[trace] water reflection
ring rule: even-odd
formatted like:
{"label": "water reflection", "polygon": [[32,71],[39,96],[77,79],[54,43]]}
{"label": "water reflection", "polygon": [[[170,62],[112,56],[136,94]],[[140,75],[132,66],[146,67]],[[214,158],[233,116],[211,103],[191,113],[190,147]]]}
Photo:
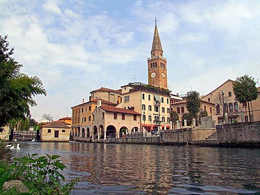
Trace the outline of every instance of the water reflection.
{"label": "water reflection", "polygon": [[260,149],[215,148],[181,146],[183,147],[171,146],[141,145],[129,145],[78,143],[20,143],[21,151],[9,151],[5,157],[8,158],[22,156],[28,153],[38,153],[40,156],[46,153],[60,155],[67,168],[65,174],[66,178],[71,179],[79,177],[80,181],[75,190],[72,194],[97,194],[101,193],[120,194],[253,194],[260,191],[260,173],[259,169],[260,157]]}

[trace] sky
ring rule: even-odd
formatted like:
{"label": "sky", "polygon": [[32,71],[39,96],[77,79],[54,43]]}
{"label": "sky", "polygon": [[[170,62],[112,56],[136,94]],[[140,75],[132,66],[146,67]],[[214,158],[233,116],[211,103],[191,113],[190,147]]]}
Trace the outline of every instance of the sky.
{"label": "sky", "polygon": [[150,55],[156,16],[157,24],[165,58],[167,59],[168,85],[173,94],[184,94],[191,90],[196,91],[203,95],[207,94],[229,79],[233,80],[246,74],[253,77],[256,83],[260,78],[260,0],[254,0],[158,0],[39,0],[35,1],[21,0],[0,0],[0,35],[7,35],[10,46],[15,48],[13,57],[18,63],[23,65],[21,72],[31,76],[36,76],[40,78],[47,92],[47,96],[41,95],[34,97],[38,105],[30,109],[32,117],[40,122],[43,114],[50,114],[56,120],[63,117],[71,116],[71,107],[82,103],[82,99],[89,100],[90,92],[101,87],[116,89],[131,82],[137,82],[148,83],[147,59]]}

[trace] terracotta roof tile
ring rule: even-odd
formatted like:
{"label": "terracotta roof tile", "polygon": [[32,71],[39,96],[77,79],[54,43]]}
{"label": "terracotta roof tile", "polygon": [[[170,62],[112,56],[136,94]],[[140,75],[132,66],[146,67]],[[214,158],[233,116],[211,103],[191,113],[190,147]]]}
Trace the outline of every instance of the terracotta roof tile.
{"label": "terracotta roof tile", "polygon": [[41,126],[44,128],[70,128],[67,124],[66,126],[67,123],[59,121],[53,121],[55,122],[46,123],[48,124]]}
{"label": "terracotta roof tile", "polygon": [[141,114],[135,111],[123,108],[119,108],[108,106],[102,105],[101,108],[106,111],[109,112],[121,113],[130,114],[134,114],[139,115]]}
{"label": "terracotta roof tile", "polygon": [[71,120],[71,117],[62,117],[64,118],[60,118],[59,120]]}

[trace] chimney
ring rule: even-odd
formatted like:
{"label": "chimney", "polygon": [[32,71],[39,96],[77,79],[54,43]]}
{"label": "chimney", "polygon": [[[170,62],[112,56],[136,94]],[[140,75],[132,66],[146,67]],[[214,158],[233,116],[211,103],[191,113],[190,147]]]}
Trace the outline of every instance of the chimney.
{"label": "chimney", "polygon": [[100,107],[101,105],[101,99],[98,99],[97,102],[97,107]]}
{"label": "chimney", "polygon": [[84,99],[82,100],[83,102],[84,104]]}

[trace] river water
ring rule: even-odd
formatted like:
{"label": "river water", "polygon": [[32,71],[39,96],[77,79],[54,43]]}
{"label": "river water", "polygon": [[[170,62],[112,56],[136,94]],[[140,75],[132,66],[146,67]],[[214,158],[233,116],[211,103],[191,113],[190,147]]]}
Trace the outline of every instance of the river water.
{"label": "river water", "polygon": [[79,178],[79,182],[71,194],[177,194],[234,194],[260,194],[260,149],[225,148],[209,147],[179,146],[137,145],[80,143],[72,142],[74,143],[20,142],[20,150],[10,150],[3,157],[10,160],[15,157],[19,157],[29,154],[36,153],[40,155],[49,154],[53,155],[56,154],[61,156],[61,160],[67,167],[63,173],[67,180]]}

